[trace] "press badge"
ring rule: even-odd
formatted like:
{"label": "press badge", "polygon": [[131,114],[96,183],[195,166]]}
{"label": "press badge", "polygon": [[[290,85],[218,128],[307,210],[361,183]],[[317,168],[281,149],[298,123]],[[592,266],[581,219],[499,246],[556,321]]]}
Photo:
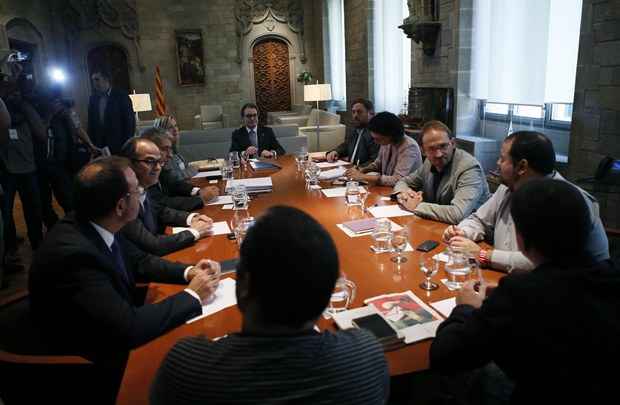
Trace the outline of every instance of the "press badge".
{"label": "press badge", "polygon": [[9,136],[10,140],[19,140],[18,133],[16,129],[9,129]]}

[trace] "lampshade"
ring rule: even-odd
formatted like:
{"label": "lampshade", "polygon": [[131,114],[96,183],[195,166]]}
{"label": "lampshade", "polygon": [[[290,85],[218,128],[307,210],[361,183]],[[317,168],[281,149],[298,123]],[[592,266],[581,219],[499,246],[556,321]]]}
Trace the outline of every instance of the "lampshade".
{"label": "lampshade", "polygon": [[324,101],[332,99],[331,86],[330,84],[316,84],[312,85],[304,85],[304,101]]}
{"label": "lampshade", "polygon": [[146,93],[147,94],[130,94],[129,96],[131,100],[133,109],[134,112],[138,112],[151,111],[152,109],[150,94]]}

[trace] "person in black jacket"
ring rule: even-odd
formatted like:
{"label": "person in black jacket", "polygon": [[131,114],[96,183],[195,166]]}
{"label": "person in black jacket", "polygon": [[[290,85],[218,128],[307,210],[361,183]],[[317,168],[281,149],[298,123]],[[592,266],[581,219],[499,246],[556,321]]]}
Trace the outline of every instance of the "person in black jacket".
{"label": "person in black jacket", "polygon": [[360,167],[363,167],[375,161],[380,148],[379,144],[375,143],[368,129],[368,124],[370,120],[374,115],[374,106],[371,101],[362,98],[358,98],[351,103],[351,110],[353,127],[347,125],[347,131],[344,142],[335,149],[326,153],[326,157],[327,161],[332,162],[340,159],[348,161]]}
{"label": "person in black jacket", "polygon": [[91,76],[95,93],[91,95],[89,102],[88,117],[88,134],[95,145],[100,148],[109,147],[110,154],[118,154],[123,144],[130,138],[134,136],[136,126],[135,117],[130,98],[125,92],[111,87],[110,78],[109,74],[103,70],[95,70]]}
{"label": "person in black jacket", "polygon": [[233,131],[230,152],[236,151],[240,153],[245,152],[250,156],[257,155],[264,158],[273,158],[276,154],[280,156],[285,154],[285,150],[277,140],[273,131],[270,127],[258,126],[258,107],[252,103],[246,103],[241,109],[241,117],[245,125]]}
{"label": "person in black jacket", "polygon": [[[137,218],[126,225],[122,230],[122,234],[142,249],[152,254],[162,256],[190,245],[199,239],[209,235],[213,221],[207,216],[174,209],[165,206],[150,199],[149,194],[145,192],[139,197],[140,203],[140,208]],[[122,148],[121,155],[128,158],[142,188],[146,190],[157,184],[163,163],[160,151],[154,143],[146,139],[140,138],[131,138]],[[164,235],[166,225],[188,228],[176,234]]]}
{"label": "person in black jacket", "polygon": [[475,283],[467,283],[457,297],[457,304],[448,319],[441,324],[430,350],[430,366],[447,374],[482,367],[492,361],[515,383],[511,402],[516,404],[551,403],[603,403],[616,396],[616,375],[610,372],[620,361],[618,346],[620,339],[620,273],[610,261],[593,261],[584,248],[592,220],[582,195],[576,187],[562,180],[531,180],[512,195],[511,214],[515,224],[519,249],[537,266],[530,272],[513,272],[502,279],[491,293],[484,282],[477,293]]}
{"label": "person in black jacket", "polygon": [[154,128],[149,128],[142,132],[141,137],[147,139],[156,144],[160,151],[163,161],[165,162],[160,174],[158,183],[150,187],[147,191],[152,200],[171,208],[186,211],[193,211],[204,207],[204,205],[213,200],[219,195],[219,188],[214,186],[196,187],[189,181],[176,176],[164,176],[173,154],[172,142],[171,138],[165,130]]}
{"label": "person in black jacket", "polygon": [[[102,393],[91,393],[93,402],[113,403],[129,351],[165,333],[169,330],[202,313],[201,307],[217,286],[219,278],[219,263],[204,259],[193,266],[166,261],[142,251],[118,233],[120,229],[136,217],[139,209],[139,188],[137,179],[127,160],[118,156],[98,160],[84,167],[77,176],[74,191],[76,210],[57,223],[34,256],[29,278],[29,294],[31,315],[54,352],[81,355],[93,361],[103,374]],[[137,299],[135,281],[155,281],[169,283],[189,284],[186,289],[155,304],[145,304]]]}

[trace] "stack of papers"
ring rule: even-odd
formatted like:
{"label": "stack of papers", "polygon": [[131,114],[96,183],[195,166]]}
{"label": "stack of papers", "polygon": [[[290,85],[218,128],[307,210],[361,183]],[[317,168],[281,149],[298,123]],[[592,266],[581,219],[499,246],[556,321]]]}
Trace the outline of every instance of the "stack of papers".
{"label": "stack of papers", "polygon": [[207,205],[211,206],[212,205],[220,205],[231,204],[233,203],[232,198],[233,197],[229,195],[225,195],[223,196],[217,196],[214,200],[210,201]]}
{"label": "stack of papers", "polygon": [[374,217],[370,219],[363,219],[346,222],[342,224],[345,227],[351,231],[356,234],[365,233],[373,230],[376,226],[377,221]]}
{"label": "stack of papers", "polygon": [[252,159],[251,161],[250,159],[250,164],[253,170],[273,170],[282,168],[280,166],[276,164],[271,162],[258,160],[256,159]]}
{"label": "stack of papers", "polygon": [[201,171],[210,170],[216,170],[220,169],[223,165],[225,159],[205,159],[207,160],[194,161],[189,163],[189,165]]}
{"label": "stack of papers", "polygon": [[217,177],[221,177],[222,175],[221,170],[214,170],[212,171],[206,171],[197,173],[197,174],[192,177],[193,179],[204,178]]}
{"label": "stack of papers", "polygon": [[395,204],[396,205],[388,205],[373,207],[368,208],[368,210],[373,216],[377,218],[390,217],[395,217],[415,215],[412,212],[401,209],[399,205]]}
{"label": "stack of papers", "polygon": [[[226,221],[221,221],[219,222],[214,222],[212,226],[211,233],[212,236],[227,234],[231,233],[230,227]],[[191,229],[188,227],[172,227],[172,233],[175,234]]]}
{"label": "stack of papers", "polygon": [[321,171],[319,178],[321,180],[332,180],[342,176],[345,174],[346,170],[344,167],[340,166],[333,169],[324,171]]}
{"label": "stack of papers", "polygon": [[[333,187],[335,188],[326,189],[322,190],[322,192],[325,196],[329,198],[340,197],[345,197],[346,195],[346,187]],[[368,192],[364,187],[360,188],[360,193],[364,193]]]}
{"label": "stack of papers", "polygon": [[226,193],[230,193],[235,185],[241,184],[245,186],[248,193],[255,193],[270,192],[273,190],[273,186],[272,181],[270,177],[257,177],[259,178],[238,179],[228,180],[225,187]]}

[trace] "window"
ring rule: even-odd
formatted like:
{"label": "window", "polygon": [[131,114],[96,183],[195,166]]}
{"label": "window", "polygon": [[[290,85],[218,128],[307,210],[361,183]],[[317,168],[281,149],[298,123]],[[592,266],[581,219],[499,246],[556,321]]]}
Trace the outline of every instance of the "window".
{"label": "window", "polygon": [[544,106],[534,106],[518,104],[511,104],[495,103],[482,101],[480,109],[480,118],[483,120],[489,120],[506,122],[512,121],[516,124],[530,124],[541,125],[544,127],[554,127],[560,129],[569,129],[572,118],[572,104],[560,103],[551,103]]}
{"label": "window", "polygon": [[331,84],[332,94],[332,106],[337,110],[346,110],[346,92],[345,49],[343,0],[325,0],[324,5],[324,35],[325,55],[324,60],[325,82]]}
{"label": "window", "polygon": [[572,108],[573,110],[572,104],[553,104],[551,108],[551,121],[554,121],[566,123],[570,123],[572,118]]}
{"label": "window", "polygon": [[485,103],[484,106],[485,111],[487,114],[508,115],[510,105],[508,104],[492,103]]}
{"label": "window", "polygon": [[518,105],[514,105],[514,116],[518,117],[534,119],[541,119],[543,116],[543,108],[539,106]]}

